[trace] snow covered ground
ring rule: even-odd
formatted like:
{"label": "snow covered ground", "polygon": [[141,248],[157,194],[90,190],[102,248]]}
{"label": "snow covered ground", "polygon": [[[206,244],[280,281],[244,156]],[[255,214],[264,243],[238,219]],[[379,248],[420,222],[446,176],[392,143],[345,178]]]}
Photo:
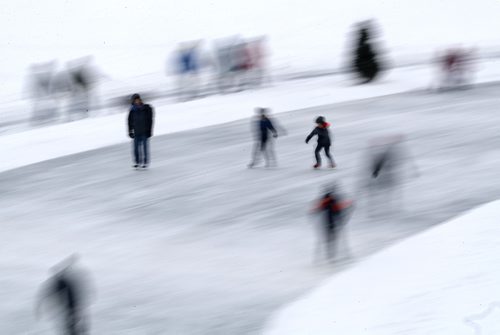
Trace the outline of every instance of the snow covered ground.
{"label": "snow covered ground", "polygon": [[313,334],[317,335],[350,334],[389,335],[396,334],[433,334],[482,335],[500,333],[500,290],[497,283],[500,273],[500,229],[498,222],[500,215],[500,199],[477,208],[424,232],[396,244],[370,257],[348,270],[333,277],[320,287],[276,314],[263,334],[276,335]]}
{"label": "snow covered ground", "polygon": [[[500,187],[495,182],[500,166],[497,106],[500,102],[497,86],[492,85],[469,90],[432,94],[422,91],[310,108],[276,115],[277,120],[289,131],[276,142],[280,168],[246,170],[252,144],[248,119],[154,137],[152,141],[153,165],[149,171],[139,172],[130,170],[130,143],[122,143],[6,171],[0,174],[2,231],[0,247],[0,316],[0,334],[53,334],[52,322],[46,318],[37,322],[33,314],[34,298],[50,267],[72,252],[77,252],[95,280],[98,297],[92,308],[92,334],[257,334],[272,312],[306,292],[333,274],[401,239],[439,223],[477,205],[500,197]],[[325,183],[338,179],[348,194],[354,195],[362,174],[364,151],[370,138],[389,131],[408,134],[408,142],[422,175],[405,187],[405,205],[397,212],[385,212],[375,216],[367,216],[365,198],[358,198],[358,207],[348,229],[350,255],[342,253],[339,261],[332,265],[313,263],[315,239],[314,218],[307,215],[312,203]],[[336,138],[334,152],[340,167],[337,171],[311,171],[312,147],[303,143],[305,135],[311,130],[313,117],[323,113],[332,123]],[[98,137],[89,133],[88,142],[95,143]],[[124,136],[123,123],[116,129]],[[67,144],[61,136],[60,147]]]}
{"label": "snow covered ground", "polygon": [[[248,118],[253,115],[255,106],[268,106],[276,113],[335,103],[369,98],[402,92],[427,89],[435,84],[435,69],[429,66],[401,68],[389,72],[382,80],[371,85],[353,86],[349,79],[344,76],[334,76],[288,81],[272,87],[221,96],[218,95],[183,103],[173,103],[172,99],[161,99],[149,101],[156,109],[155,134],[159,135]],[[128,142],[125,119],[127,111],[125,107],[108,110],[109,115],[34,129],[30,129],[28,125],[13,126],[5,135],[0,136],[0,145],[4,154],[8,159],[0,161],[0,172],[45,160],[116,144]],[[500,60],[491,59],[477,65],[478,70],[475,83],[486,83],[500,80]]]}

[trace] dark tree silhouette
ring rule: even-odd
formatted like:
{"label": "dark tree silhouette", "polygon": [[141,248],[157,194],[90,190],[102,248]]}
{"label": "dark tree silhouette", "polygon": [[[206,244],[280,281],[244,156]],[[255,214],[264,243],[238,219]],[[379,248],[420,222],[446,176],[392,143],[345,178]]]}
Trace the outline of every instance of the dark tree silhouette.
{"label": "dark tree silhouette", "polygon": [[367,83],[373,81],[377,76],[380,72],[380,64],[377,55],[377,53],[371,41],[372,36],[371,29],[367,26],[361,26],[358,32],[358,41],[354,51],[354,69],[357,74],[363,81],[363,83]]}

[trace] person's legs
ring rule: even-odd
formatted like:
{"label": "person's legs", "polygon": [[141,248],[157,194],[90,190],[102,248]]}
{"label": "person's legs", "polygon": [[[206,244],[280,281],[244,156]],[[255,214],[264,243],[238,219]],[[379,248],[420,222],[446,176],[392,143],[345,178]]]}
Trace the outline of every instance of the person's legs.
{"label": "person's legs", "polygon": [[140,142],[138,137],[134,137],[133,144],[133,148],[135,164],[139,164],[140,160],[139,153],[139,148]]}
{"label": "person's legs", "polygon": [[330,151],[330,146],[328,145],[329,146],[325,146],[324,149],[326,155],[330,162],[330,166],[333,167],[337,166],[336,165],[334,161],[331,156]]}
{"label": "person's legs", "polygon": [[326,255],[328,259],[333,259],[334,257],[335,249],[334,251],[335,235],[335,229],[333,221],[327,221],[326,224],[325,231],[326,237],[325,235],[326,247]]}
{"label": "person's legs", "polygon": [[79,333],[77,322],[78,324],[78,318],[75,311],[73,310],[68,310],[66,315],[65,324],[65,335],[80,335],[80,331]]}
{"label": "person's legs", "polygon": [[260,148],[260,150],[264,158],[266,167],[270,166],[270,159],[268,149],[268,140],[266,139],[261,139]]}
{"label": "person's legs", "polygon": [[148,165],[149,163],[149,139],[145,136],[144,135],[143,142],[143,163],[144,165]]}
{"label": "person's legs", "polygon": [[254,145],[253,145],[251,162],[250,162],[248,166],[251,167],[252,167],[257,164],[259,156],[261,149],[261,142],[259,141],[255,141]]}
{"label": "person's legs", "polygon": [[319,144],[318,144],[315,150],[316,165],[318,168],[321,164],[321,161],[320,152],[322,148],[323,147]]}
{"label": "person's legs", "polygon": [[277,166],[277,162],[276,155],[274,149],[274,144],[275,144],[273,140],[270,140],[267,144],[267,150],[270,163],[268,164],[276,167]]}

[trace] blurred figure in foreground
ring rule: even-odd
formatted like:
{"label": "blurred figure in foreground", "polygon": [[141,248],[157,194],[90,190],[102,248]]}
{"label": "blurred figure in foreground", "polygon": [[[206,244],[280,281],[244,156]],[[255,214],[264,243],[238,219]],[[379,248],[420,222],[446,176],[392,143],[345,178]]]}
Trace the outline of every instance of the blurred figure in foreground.
{"label": "blurred figure in foreground", "polygon": [[75,265],[78,256],[74,255],[51,269],[53,276],[44,283],[40,292],[36,305],[36,315],[38,319],[41,314],[41,309],[46,302],[50,302],[50,305],[58,315],[61,322],[64,335],[84,335],[89,334],[88,310],[94,293],[91,289],[89,279],[87,273]]}
{"label": "blurred figure in foreground", "polygon": [[408,149],[405,145],[405,137],[399,134],[390,136],[380,137],[373,140],[369,148],[370,155],[369,162],[370,175],[366,185],[368,193],[370,213],[372,213],[381,208],[393,210],[403,207],[403,183],[408,180],[409,175],[415,177],[419,176],[418,169]]}
{"label": "blurred figure in foreground", "polygon": [[315,151],[316,164],[313,167],[317,170],[321,165],[321,158],[320,153],[323,149],[330,163],[330,168],[335,168],[336,164],[331,156],[330,151],[331,142],[329,130],[330,125],[323,116],[319,116],[315,121],[317,125],[313,131],[308,135],[305,141],[306,145],[310,141],[313,136],[318,136],[317,145]]}
{"label": "blurred figure in foreground", "polygon": [[361,80],[361,84],[372,82],[379,74],[381,70],[379,56],[373,39],[374,31],[373,24],[370,20],[359,24],[356,39],[357,37],[357,43],[354,48],[353,61],[353,69]]}
{"label": "blurred figure in foreground", "polygon": [[271,120],[268,116],[269,109],[265,108],[256,108],[256,120],[251,123],[254,123],[253,127],[255,143],[253,148],[252,159],[248,166],[249,168],[253,168],[259,161],[262,154],[264,156],[266,167],[276,166],[276,158],[270,135],[271,132],[273,138],[277,138],[278,134]]}
{"label": "blurred figure in foreground", "polygon": [[[343,228],[349,220],[353,209],[353,201],[345,199],[340,193],[339,188],[335,183],[326,187],[321,198],[313,210],[314,212],[322,214],[320,236],[316,251],[317,257],[323,248],[326,250],[326,259],[331,260],[335,258]],[[347,255],[349,253],[346,242],[345,249]]]}
{"label": "blurred figure in foreground", "polygon": [[129,137],[133,139],[134,149],[134,163],[133,167],[137,169],[140,167],[144,169],[148,167],[150,159],[149,154],[149,139],[152,135],[153,129],[154,115],[153,108],[148,104],[144,104],[139,94],[133,94],[131,98],[131,105],[128,117],[128,129]]}

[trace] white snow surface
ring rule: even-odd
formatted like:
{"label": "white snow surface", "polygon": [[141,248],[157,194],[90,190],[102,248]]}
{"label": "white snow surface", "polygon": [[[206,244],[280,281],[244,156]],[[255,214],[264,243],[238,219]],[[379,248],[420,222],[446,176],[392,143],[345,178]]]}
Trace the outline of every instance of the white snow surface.
{"label": "white snow surface", "polygon": [[[156,116],[154,134],[159,135],[238,120],[253,116],[255,106],[267,106],[272,108],[274,113],[386,95],[431,87],[436,70],[428,66],[394,69],[379,81],[370,85],[354,85],[346,78],[339,76],[332,76],[288,81],[272,87],[226,95],[218,95],[183,103],[172,103],[171,99],[162,99],[149,101],[155,108]],[[123,107],[123,113],[119,109],[109,112],[114,114],[34,129],[17,133],[0,136],[0,143],[4,156],[11,159],[0,161],[0,172],[47,160],[129,141],[126,128],[127,109]],[[500,60],[490,60],[480,63],[475,82],[490,82],[500,80]]]}
{"label": "white snow surface", "polygon": [[500,334],[500,290],[498,286],[500,271],[500,228],[497,221],[500,216],[500,199],[481,206],[447,222],[396,244],[363,261],[352,268],[335,276],[306,296],[284,308],[273,316],[264,335],[325,334],[368,334],[372,335],[413,334],[453,334],[457,335]]}

